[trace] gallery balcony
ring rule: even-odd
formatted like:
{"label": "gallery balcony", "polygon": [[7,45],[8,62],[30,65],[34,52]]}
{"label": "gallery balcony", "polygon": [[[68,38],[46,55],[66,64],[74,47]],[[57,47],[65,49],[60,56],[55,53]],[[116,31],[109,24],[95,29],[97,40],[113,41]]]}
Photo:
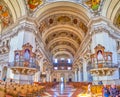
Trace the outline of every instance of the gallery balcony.
{"label": "gallery balcony", "polygon": [[117,65],[110,63],[104,63],[102,64],[98,64],[97,66],[93,67],[91,67],[90,73],[95,76],[108,76],[113,75],[114,71],[117,71],[115,70],[119,67]]}
{"label": "gallery balcony", "polygon": [[16,74],[30,75],[32,75],[36,73],[39,69],[40,67],[37,65],[30,62],[20,61],[18,62],[16,62],[10,63],[10,67],[13,73]]}

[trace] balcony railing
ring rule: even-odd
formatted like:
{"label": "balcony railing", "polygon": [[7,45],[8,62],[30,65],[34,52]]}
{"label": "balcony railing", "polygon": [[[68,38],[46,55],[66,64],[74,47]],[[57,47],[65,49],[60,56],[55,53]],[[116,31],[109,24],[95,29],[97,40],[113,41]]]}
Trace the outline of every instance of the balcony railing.
{"label": "balcony railing", "polygon": [[24,61],[19,61],[17,62],[9,62],[8,65],[10,68],[14,67],[18,67],[22,68],[20,67],[33,68],[39,70],[40,68],[38,65],[32,62],[28,62],[28,63],[27,67],[24,63],[26,62]]}
{"label": "balcony railing", "polygon": [[105,63],[94,64],[89,68],[91,69],[104,68],[118,68],[120,66],[117,64],[111,63],[107,63],[103,62]]}

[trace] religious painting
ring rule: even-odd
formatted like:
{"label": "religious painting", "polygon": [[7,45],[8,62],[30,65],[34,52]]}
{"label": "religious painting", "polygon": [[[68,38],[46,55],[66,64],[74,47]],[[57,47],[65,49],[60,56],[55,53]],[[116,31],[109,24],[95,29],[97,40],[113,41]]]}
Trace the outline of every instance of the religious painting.
{"label": "religious painting", "polygon": [[37,7],[43,3],[43,0],[28,0],[28,5],[31,10],[33,10]]}
{"label": "religious painting", "polygon": [[5,2],[0,2],[0,23],[2,28],[6,28],[5,27],[9,26],[9,25],[12,21],[10,12],[8,7],[6,7],[8,6],[3,3]]}
{"label": "religious painting", "polygon": [[100,5],[101,0],[88,0],[85,2],[90,8],[91,6],[91,8],[93,11],[98,10],[98,9]]}

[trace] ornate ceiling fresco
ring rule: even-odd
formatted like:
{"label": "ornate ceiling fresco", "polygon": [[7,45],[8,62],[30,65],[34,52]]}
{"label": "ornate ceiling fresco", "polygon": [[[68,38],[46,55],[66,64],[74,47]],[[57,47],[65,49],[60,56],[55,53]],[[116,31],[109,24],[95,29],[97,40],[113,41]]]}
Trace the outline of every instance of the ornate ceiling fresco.
{"label": "ornate ceiling fresco", "polygon": [[59,32],[54,32],[47,36],[47,39],[45,41],[46,44],[50,43],[51,40],[53,40],[53,38],[56,39],[63,37],[64,39],[65,37],[73,40],[77,42],[77,43],[79,46],[81,42],[80,37],[79,37],[75,34],[74,33],[69,31],[70,32],[64,31],[61,32],[57,31]]}
{"label": "ornate ceiling fresco", "polygon": [[29,10],[32,11],[33,11],[38,8],[38,6],[42,5],[44,1],[45,0],[26,0],[27,5]]}
{"label": "ornate ceiling fresco", "polygon": [[51,28],[49,27],[55,26],[61,24],[65,24],[63,25],[67,24],[71,26],[77,27],[77,28],[82,30],[84,33],[85,35],[87,31],[87,26],[85,25],[88,25],[84,23],[86,22],[80,19],[80,18],[69,14],[65,14],[63,13],[64,14],[60,13],[62,14],[56,14],[58,15],[55,14],[46,18],[42,21],[40,23],[39,31],[42,32],[41,34],[45,32],[45,30]]}
{"label": "ornate ceiling fresco", "polygon": [[103,0],[86,0],[86,2],[85,2],[93,11],[97,11],[99,9],[100,5],[100,2]]}
{"label": "ornate ceiling fresco", "polygon": [[58,55],[54,57],[58,58],[62,58],[60,57],[63,56],[63,58],[69,58],[71,56],[64,54],[58,54]]}
{"label": "ornate ceiling fresco", "polygon": [[0,29],[1,27],[2,29],[1,28],[0,31],[9,26],[13,21],[12,20],[12,16],[10,11],[7,5],[7,3],[6,5],[4,1],[0,1],[0,27],[1,25]]}
{"label": "ornate ceiling fresco", "polygon": [[[53,56],[58,52],[65,51],[62,53],[69,52],[73,57],[75,54],[75,53],[79,47],[83,37],[85,37],[86,34],[88,29],[87,26],[86,22],[84,21],[80,18],[71,14],[67,14],[63,13],[62,15],[60,14],[55,14],[48,17],[44,19],[40,22],[40,25],[39,30],[41,34],[41,36],[43,39],[48,49],[52,54]],[[73,27],[74,27],[80,32],[76,32],[69,30]],[[67,28],[64,26],[69,26],[69,28],[65,29]],[[53,29],[54,30],[49,30],[49,29]],[[59,28],[60,26],[61,28],[61,29]],[[56,27],[59,26],[58,28]],[[68,56],[67,54],[66,56]],[[63,57],[62,55],[61,57]]]}
{"label": "ornate ceiling fresco", "polygon": [[[88,25],[90,21],[91,20],[95,17],[98,16],[102,16],[109,20],[116,25],[116,27],[120,28],[120,10],[119,12],[120,4],[120,0],[14,0],[14,2],[11,0],[1,0],[0,3],[0,30],[8,27],[10,24],[18,22],[24,18],[22,17],[28,17],[32,19],[33,20],[32,22],[36,23],[39,30],[38,35],[39,33],[40,37],[44,43],[46,48],[47,48],[53,57],[62,56],[69,56],[75,58],[74,57],[82,42],[88,33],[89,30]],[[93,14],[96,13],[96,15]]]}
{"label": "ornate ceiling fresco", "polygon": [[[84,38],[86,34],[88,29],[87,27],[87,23],[84,20],[77,16],[72,14],[65,13],[61,12],[63,13],[56,13],[55,11],[55,13],[45,18],[41,21],[40,20],[40,25],[39,29],[41,36],[43,39],[48,49],[51,53],[53,56],[58,52],[63,52],[63,54],[58,55],[62,57],[64,57],[61,55],[65,54],[64,55],[67,53],[64,52],[68,52],[67,54],[70,53],[74,58],[74,56],[81,43],[83,36]],[[72,31],[71,28],[74,27],[74,28]],[[76,31],[74,30],[77,29]],[[65,55],[67,56],[69,55]],[[52,30],[49,30],[50,29]]]}

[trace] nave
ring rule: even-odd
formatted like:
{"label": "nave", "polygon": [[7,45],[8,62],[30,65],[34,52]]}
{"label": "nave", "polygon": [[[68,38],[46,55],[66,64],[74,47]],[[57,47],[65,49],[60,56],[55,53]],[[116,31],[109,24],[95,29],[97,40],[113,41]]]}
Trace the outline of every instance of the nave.
{"label": "nave", "polygon": [[[101,84],[102,85],[92,85],[91,83],[83,82],[66,82],[68,83],[61,82],[57,83],[59,82],[50,82],[40,83],[24,84],[20,84],[12,82],[0,82],[0,97],[103,97],[104,94],[103,89],[104,87],[105,89],[105,86]],[[118,94],[116,95],[120,95],[120,85],[116,85],[112,84],[110,87],[110,85],[106,85],[106,88],[110,89],[108,90],[110,91],[112,89],[117,89],[116,93]],[[110,95],[112,95],[112,93],[113,92],[109,92],[111,93]],[[114,97],[118,97],[120,96],[116,96]]]}
{"label": "nave", "polygon": [[[60,83],[58,84],[53,87],[49,89],[45,89],[47,90],[40,96],[45,97],[91,97],[91,95],[87,93],[87,88],[85,84],[86,89],[84,88],[83,87],[84,83],[83,85],[80,86],[82,87],[79,87],[80,83],[78,84],[79,83]],[[75,85],[76,84],[79,86],[77,88]],[[100,96],[98,97],[103,97],[101,96]]]}
{"label": "nave", "polygon": [[59,84],[52,88],[46,90],[46,92],[45,92],[43,97],[74,97],[72,96],[76,90],[74,87],[65,83],[59,83]]}
{"label": "nave", "polygon": [[[9,82],[10,83],[4,82],[0,82],[0,97],[91,97],[91,96],[87,94],[87,88],[88,84],[84,83],[75,83],[77,82],[65,83],[62,82],[58,83],[59,82],[55,83],[47,83],[49,82],[43,83],[36,83],[29,85],[31,84],[27,85],[29,84],[19,84],[12,82],[13,83]],[[96,95],[95,97],[97,97]],[[101,97],[100,95],[99,97]]]}

